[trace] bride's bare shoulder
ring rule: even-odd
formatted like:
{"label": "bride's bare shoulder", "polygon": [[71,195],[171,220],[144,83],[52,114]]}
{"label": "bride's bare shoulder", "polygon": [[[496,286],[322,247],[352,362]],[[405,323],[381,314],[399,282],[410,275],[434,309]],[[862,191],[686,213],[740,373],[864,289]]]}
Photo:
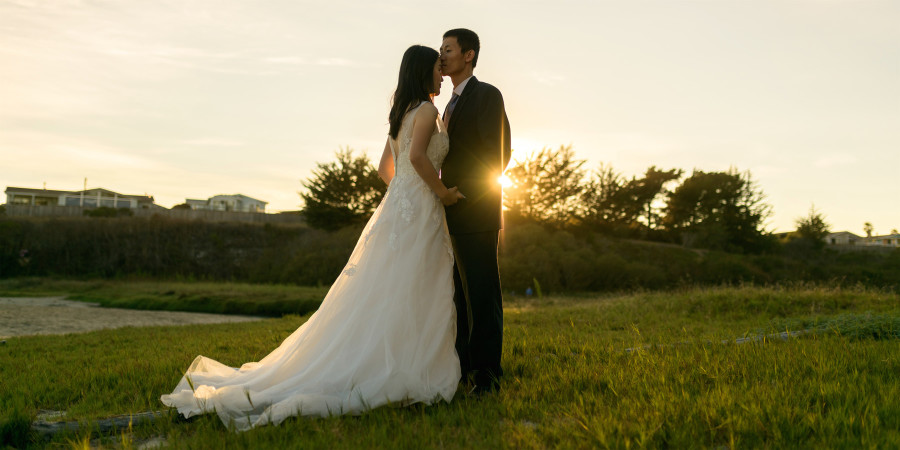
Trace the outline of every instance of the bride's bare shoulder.
{"label": "bride's bare shoulder", "polygon": [[416,116],[417,118],[421,118],[432,119],[438,115],[438,111],[435,105],[431,102],[424,102],[418,109]]}
{"label": "bride's bare shoulder", "polygon": [[413,120],[414,126],[415,128],[416,124],[434,122],[438,114],[437,109],[433,103],[429,102],[423,102],[417,109]]}

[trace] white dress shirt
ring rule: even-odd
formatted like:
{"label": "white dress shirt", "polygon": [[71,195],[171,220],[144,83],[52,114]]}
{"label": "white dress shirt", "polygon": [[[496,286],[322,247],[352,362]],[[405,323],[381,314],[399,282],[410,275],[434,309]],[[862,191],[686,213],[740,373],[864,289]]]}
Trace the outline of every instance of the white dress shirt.
{"label": "white dress shirt", "polygon": [[470,76],[453,89],[453,93],[457,95],[461,95],[464,89],[468,82],[472,77],[473,76]]}

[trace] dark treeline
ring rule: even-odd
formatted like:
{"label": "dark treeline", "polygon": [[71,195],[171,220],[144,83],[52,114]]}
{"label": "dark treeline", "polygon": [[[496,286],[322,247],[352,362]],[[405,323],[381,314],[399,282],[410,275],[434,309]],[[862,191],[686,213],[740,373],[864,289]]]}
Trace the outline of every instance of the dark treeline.
{"label": "dark treeline", "polygon": [[771,207],[764,202],[765,196],[748,172],[740,172],[734,168],[719,172],[695,170],[688,175],[681,169],[661,169],[651,165],[642,175],[627,178],[610,166],[602,164],[591,172],[584,168],[586,161],[577,159],[570,145],[555,149],[545,148],[515,163],[506,173],[512,184],[504,191],[509,220],[514,223],[532,222],[558,229],[594,231],[613,236],[673,243],[689,247],[745,253],[762,253],[774,250],[778,244],[776,239],[764,229],[766,220],[771,214]]}
{"label": "dark treeline", "polygon": [[[227,223],[188,222],[164,218],[119,218],[33,219],[0,216],[0,277],[40,276],[81,277],[128,277],[135,276],[328,286],[340,274],[363,226],[354,225],[331,232],[308,227]],[[502,236],[500,265],[504,291],[521,293],[537,281],[545,292],[609,291],[638,288],[671,288],[687,284],[818,282],[862,283],[890,288],[900,286],[900,252],[852,252],[843,253],[800,246],[784,246],[780,251],[766,254],[742,254],[687,249],[682,246],[617,238],[595,231],[558,229],[534,224],[509,225]]]}
{"label": "dark treeline", "polygon": [[[723,172],[694,170],[690,175],[679,169],[661,169],[651,165],[642,175],[627,178],[607,164],[590,171],[584,168],[586,161],[577,159],[570,145],[556,149],[545,148],[515,162],[505,173],[510,183],[504,189],[505,216],[508,224],[515,225],[531,223],[558,230],[596,232],[610,236],[673,243],[688,247],[744,253],[763,253],[777,250],[779,243],[765,228],[765,222],[772,212],[760,187],[752,180],[750,173],[731,168]],[[331,230],[366,220],[374,210],[385,189],[374,167],[365,155],[354,157],[351,149],[337,151],[335,162],[321,163],[306,182],[301,196],[305,204],[304,212],[311,226]]]}

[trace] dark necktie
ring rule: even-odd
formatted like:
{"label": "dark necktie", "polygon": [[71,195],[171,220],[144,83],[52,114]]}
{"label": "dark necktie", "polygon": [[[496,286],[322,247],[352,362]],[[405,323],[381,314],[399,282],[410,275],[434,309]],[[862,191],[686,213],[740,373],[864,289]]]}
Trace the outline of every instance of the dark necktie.
{"label": "dark necktie", "polygon": [[459,95],[454,93],[450,101],[447,105],[443,117],[443,121],[446,127],[450,126],[449,125],[450,118],[456,105]]}

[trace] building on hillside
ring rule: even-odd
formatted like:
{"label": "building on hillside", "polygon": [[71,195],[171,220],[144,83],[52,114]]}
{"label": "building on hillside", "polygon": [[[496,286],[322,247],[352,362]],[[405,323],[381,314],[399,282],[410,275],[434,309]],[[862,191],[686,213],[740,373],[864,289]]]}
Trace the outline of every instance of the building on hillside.
{"label": "building on hillside", "polygon": [[874,236],[863,238],[863,245],[877,247],[891,247],[900,248],[900,234],[890,234],[888,235]]}
{"label": "building on hillside", "polygon": [[154,197],[146,195],[132,195],[122,194],[102,188],[95,188],[78,191],[69,191],[12,187],[6,187],[7,205],[61,206],[99,207],[124,208],[155,208],[160,206],[154,204]]}
{"label": "building on hillside", "polygon": [[889,247],[900,248],[900,234],[894,234],[875,236],[862,237],[846,231],[828,234],[824,239],[827,245],[842,246],[873,247]]}
{"label": "building on hillside", "polygon": [[825,237],[826,244],[831,245],[861,245],[863,238],[850,232],[846,231],[830,233]]}
{"label": "building on hillside", "polygon": [[256,199],[240,194],[235,194],[231,195],[216,195],[206,200],[196,199],[186,199],[186,204],[193,210],[227,211],[257,213],[265,213],[265,209],[267,202]]}

